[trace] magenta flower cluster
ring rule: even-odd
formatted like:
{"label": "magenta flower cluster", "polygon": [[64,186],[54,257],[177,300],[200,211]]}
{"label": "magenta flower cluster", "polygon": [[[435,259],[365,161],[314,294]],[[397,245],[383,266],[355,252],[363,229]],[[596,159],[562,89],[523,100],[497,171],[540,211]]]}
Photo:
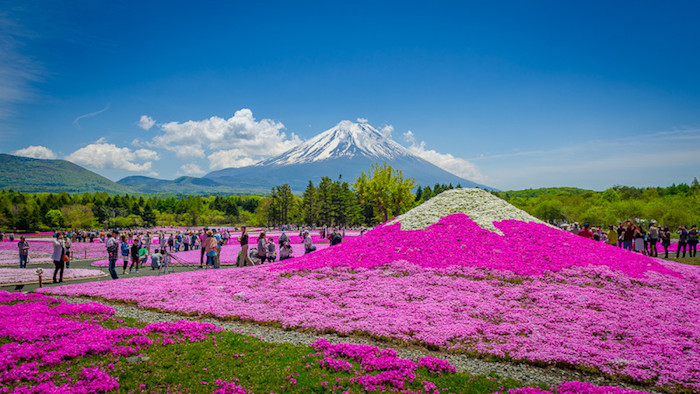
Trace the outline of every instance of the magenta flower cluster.
{"label": "magenta flower cluster", "polygon": [[[319,339],[312,345],[323,357],[320,362],[320,366],[337,371],[346,371],[357,375],[348,379],[349,385],[356,385],[365,390],[403,389],[406,383],[413,382],[416,378],[416,370],[421,367],[428,367],[430,373],[439,374],[446,372],[456,372],[455,368],[446,361],[428,357],[420,358],[415,362],[411,360],[399,358],[393,349],[380,349],[375,346],[343,343],[333,345],[324,339]],[[356,368],[350,361],[360,364]],[[422,381],[425,385],[432,382]]]}
{"label": "magenta flower cluster", "polygon": [[515,389],[511,389],[504,393],[498,392],[494,392],[494,394],[576,394],[645,394],[647,393],[613,386],[595,386],[590,383],[573,381],[574,382],[565,382],[554,387],[550,390],[544,390],[537,387],[527,387]]}
{"label": "magenta flower cluster", "polygon": [[[119,383],[109,373],[98,368],[83,368],[79,379],[73,379],[55,371],[41,371],[48,367],[66,362],[78,357],[96,355],[130,356],[149,346],[184,341],[202,341],[209,334],[221,329],[211,324],[186,321],[150,324],[142,328],[120,327],[113,329],[103,327],[100,322],[113,319],[114,309],[98,303],[72,304],[37,294],[8,293],[0,290],[0,337],[10,341],[0,346],[0,384],[6,387],[4,392],[31,393],[54,392],[71,393],[103,392],[119,388]],[[156,339],[150,339],[149,334],[156,334]]]}

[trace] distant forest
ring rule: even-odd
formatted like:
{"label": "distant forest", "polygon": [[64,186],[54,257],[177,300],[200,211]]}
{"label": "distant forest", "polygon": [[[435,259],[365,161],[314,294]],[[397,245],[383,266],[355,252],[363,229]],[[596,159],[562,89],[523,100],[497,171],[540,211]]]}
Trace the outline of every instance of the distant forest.
{"label": "distant forest", "polygon": [[[343,181],[341,176],[336,181],[324,177],[316,186],[310,181],[302,197],[292,194],[288,184],[272,188],[268,196],[149,196],[113,195],[103,192],[79,194],[57,193],[21,193],[8,190],[0,192],[0,231],[32,231],[62,228],[123,228],[147,226],[251,225],[256,226],[287,224],[354,226],[373,226],[384,220],[375,205],[360,198],[353,184]],[[645,221],[655,220],[674,229],[681,224],[688,225],[700,223],[700,185],[695,178],[692,183],[661,187],[639,188],[618,186],[599,192],[574,188],[547,188],[493,193],[512,204],[545,221],[587,222],[596,225],[613,224],[629,218]],[[411,202],[391,212],[392,217],[424,202],[442,192],[461,185],[416,186]]]}
{"label": "distant forest", "polygon": [[570,222],[589,223],[593,225],[615,224],[622,220],[631,219],[647,222],[654,220],[662,226],[668,226],[673,231],[680,225],[700,224],[700,185],[696,177],[689,185],[683,183],[666,187],[655,187],[639,188],[624,186],[616,186],[601,192],[572,188],[546,188],[494,193],[512,204],[545,221],[560,221],[564,219]]}

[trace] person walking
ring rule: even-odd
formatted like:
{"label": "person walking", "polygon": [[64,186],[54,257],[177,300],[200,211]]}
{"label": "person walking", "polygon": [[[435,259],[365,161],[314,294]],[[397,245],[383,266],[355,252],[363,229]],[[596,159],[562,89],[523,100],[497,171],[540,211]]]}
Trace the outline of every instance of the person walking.
{"label": "person walking", "polygon": [[695,257],[697,252],[698,236],[699,236],[697,228],[694,224],[691,229],[688,233],[688,241],[689,257]]}
{"label": "person walking", "polygon": [[686,251],[686,247],[688,242],[688,232],[685,226],[681,226],[677,229],[677,233],[679,234],[679,240],[677,252],[676,254],[676,258],[679,258],[681,250],[682,250],[682,257],[685,258]]}
{"label": "person walking", "polygon": [[105,241],[105,245],[107,250],[108,256],[109,265],[108,269],[112,279],[119,279],[116,271],[116,262],[118,258],[118,253],[119,247],[118,242],[116,238],[118,235],[118,231],[114,231],[111,233],[107,232],[107,238]]}
{"label": "person walking", "polygon": [[[64,260],[65,252],[63,234],[62,232],[57,232],[53,241],[53,248],[52,259],[54,263],[55,269],[53,275],[53,283],[59,283],[63,282],[64,264]],[[58,282],[56,276],[60,273]]]}
{"label": "person walking", "polygon": [[26,268],[27,263],[28,259],[28,255],[29,245],[24,236],[20,236],[20,241],[18,241],[19,256],[19,260],[20,268]]}

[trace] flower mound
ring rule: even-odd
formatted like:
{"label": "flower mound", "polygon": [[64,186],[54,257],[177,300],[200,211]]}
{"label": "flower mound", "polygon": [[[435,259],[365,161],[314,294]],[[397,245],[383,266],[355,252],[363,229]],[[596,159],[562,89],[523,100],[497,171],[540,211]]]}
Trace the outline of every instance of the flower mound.
{"label": "flower mound", "polygon": [[[438,349],[449,349],[479,356],[494,356],[540,364],[559,364],[662,385],[680,385],[700,390],[700,292],[700,269],[655,259],[576,236],[540,223],[508,219],[491,223],[501,234],[489,231],[461,212],[444,217],[425,229],[402,230],[403,223],[389,224],[336,246],[275,265],[211,272],[178,273],[176,284],[171,279],[151,277],[48,288],[41,291],[58,294],[97,296],[137,303],[141,306],[183,313],[279,323],[286,327],[388,338]],[[323,363],[331,368],[348,369],[347,364],[330,355]]]}
{"label": "flower mound", "polygon": [[[208,334],[221,329],[210,324],[185,321],[151,324],[141,328],[121,327],[114,329],[104,328],[98,322],[113,320],[114,309],[98,303],[70,304],[38,294],[26,295],[1,291],[0,299],[0,338],[10,341],[0,346],[0,385],[15,387],[4,392],[47,392],[78,393],[110,391],[119,387],[117,380],[104,371],[97,368],[83,368],[79,379],[64,378],[56,371],[40,371],[46,367],[56,365],[77,357],[100,354],[112,354],[118,356],[130,356],[149,346],[160,345],[182,341],[202,341]],[[156,334],[155,339],[149,338],[148,334]]]}

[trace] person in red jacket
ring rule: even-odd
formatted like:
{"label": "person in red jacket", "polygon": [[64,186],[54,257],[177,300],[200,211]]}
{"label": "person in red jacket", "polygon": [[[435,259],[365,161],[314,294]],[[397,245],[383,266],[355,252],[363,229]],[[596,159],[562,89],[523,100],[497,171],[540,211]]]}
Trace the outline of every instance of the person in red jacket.
{"label": "person in red jacket", "polygon": [[591,239],[593,238],[593,234],[592,233],[589,229],[589,224],[587,223],[585,223],[583,229],[581,229],[578,233],[578,235],[586,238]]}

